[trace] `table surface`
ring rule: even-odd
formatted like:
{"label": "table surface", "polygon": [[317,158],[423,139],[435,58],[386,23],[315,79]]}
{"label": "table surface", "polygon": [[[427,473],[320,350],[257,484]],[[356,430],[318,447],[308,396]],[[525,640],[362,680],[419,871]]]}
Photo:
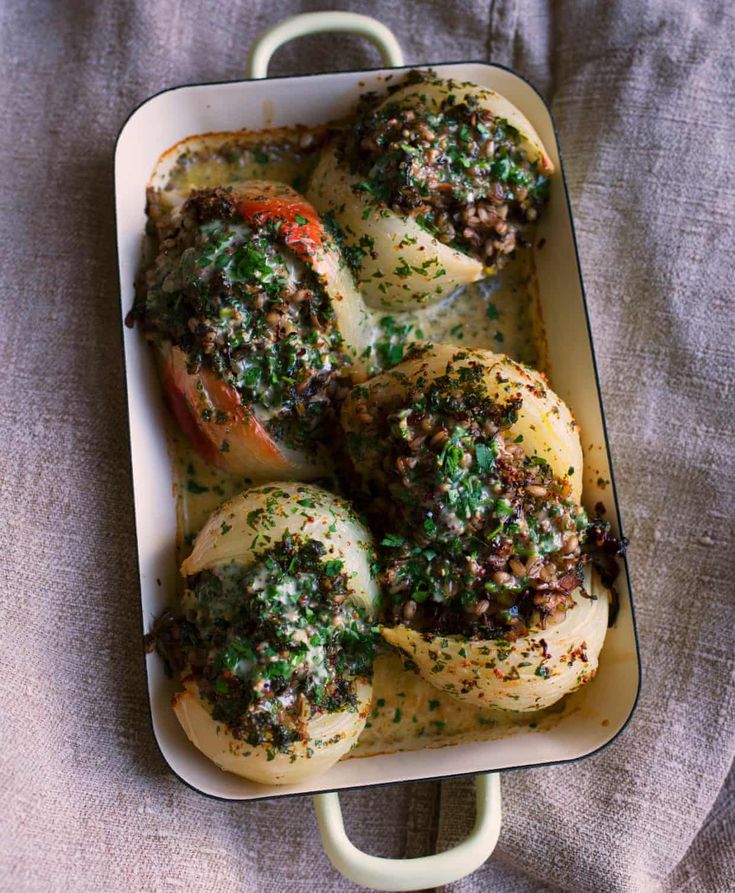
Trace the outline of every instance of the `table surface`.
{"label": "table surface", "polygon": [[[1,194],[0,483],[3,544],[0,705],[3,717],[0,756],[0,887],[17,891],[176,890],[339,891],[356,889],[332,869],[321,849],[310,801],[302,798],[244,805],[213,802],[184,787],[167,771],[150,733],[139,639],[140,628],[114,246],[112,155],[116,134],[130,111],[147,96],[170,85],[238,77],[254,34],[290,13],[333,5],[282,1],[222,5],[164,2],[9,2],[0,10],[3,108]],[[496,854],[480,871],[452,887],[457,891],[723,891],[734,888],[732,785],[728,781],[734,748],[732,604],[733,462],[733,183],[730,145],[735,134],[735,80],[731,58],[732,11],[728,4],[622,0],[609,3],[502,0],[455,3],[378,1],[368,11],[395,29],[409,63],[483,58],[511,66],[531,79],[551,102],[564,152],[631,560],[644,668],[643,696],[631,725],[611,748],[577,764],[510,773],[503,778],[505,820]],[[466,781],[375,788],[343,796],[346,824],[356,843],[380,855],[417,855],[445,848],[463,836],[471,819],[472,792]],[[375,51],[355,37],[313,37],[278,51],[273,74],[378,65]]]}

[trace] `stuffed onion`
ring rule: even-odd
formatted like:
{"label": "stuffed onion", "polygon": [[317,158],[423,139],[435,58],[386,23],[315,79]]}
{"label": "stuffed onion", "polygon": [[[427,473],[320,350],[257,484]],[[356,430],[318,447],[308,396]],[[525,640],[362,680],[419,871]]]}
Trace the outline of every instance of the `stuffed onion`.
{"label": "stuffed onion", "polygon": [[334,397],[352,374],[360,376],[369,334],[366,311],[335,244],[323,228],[313,208],[288,186],[268,182],[250,181],[239,185],[195,191],[173,214],[135,310],[148,338],[158,347],[165,398],[178,422],[204,460],[225,470],[256,480],[297,478],[307,480],[325,473],[321,449]]}
{"label": "stuffed onion", "polygon": [[221,768],[260,783],[293,784],[326,770],[352,747],[365,724],[370,705],[374,637],[371,625],[379,593],[370,567],[373,553],[370,535],[344,500],[311,485],[273,484],[256,487],[230,500],[211,516],[197,537],[191,554],[181,567],[187,586],[178,608],[158,620],[152,636],[156,646],[180,680],[183,689],[173,697],[173,708],[190,741]]}
{"label": "stuffed onion", "polygon": [[370,510],[380,537],[380,579],[385,595],[383,637],[408,654],[426,680],[455,696],[482,705],[532,711],[549,705],[593,675],[607,626],[609,602],[601,586],[582,585],[590,547],[599,547],[608,535],[601,521],[590,522],[580,504],[582,456],[577,428],[571,414],[538,373],[492,352],[431,345],[417,349],[408,360],[353,390],[343,407],[342,418],[349,454],[368,491]]}
{"label": "stuffed onion", "polygon": [[529,121],[507,100],[490,89],[447,81],[415,72],[382,102],[365,101],[354,125],[324,151],[311,179],[308,195],[321,214],[335,218],[367,302],[375,306],[405,309],[438,301],[462,285],[493,275],[525,241],[526,226],[537,218],[546,198],[553,163]]}

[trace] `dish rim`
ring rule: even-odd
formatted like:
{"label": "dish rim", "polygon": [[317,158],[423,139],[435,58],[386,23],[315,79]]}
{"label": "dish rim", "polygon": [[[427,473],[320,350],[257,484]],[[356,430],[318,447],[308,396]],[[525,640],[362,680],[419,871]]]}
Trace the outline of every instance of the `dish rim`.
{"label": "dish rim", "polygon": [[[581,295],[605,450],[608,461],[612,498],[621,539],[625,538],[623,522],[618,495],[610,441],[585,285],[581,265],[572,204],[567,182],[562,149],[555,117],[548,102],[537,87],[526,77],[505,64],[476,60],[458,60],[405,65],[388,69],[382,66],[325,72],[277,75],[257,80],[240,78],[184,83],[159,90],[137,104],[123,121],[115,140],[113,154],[113,205],[115,216],[115,255],[120,303],[124,308],[121,281],[122,272],[119,244],[118,190],[117,161],[120,142],[133,118],[147,105],[164,95],[192,88],[225,86],[244,83],[267,83],[272,81],[299,80],[332,75],[364,75],[433,69],[437,67],[471,65],[504,71],[525,83],[536,95],[543,105],[549,117],[559,158],[560,179],[568,209],[574,256]],[[166,757],[155,730],[145,649],[140,650],[146,685],[148,721],[155,744],[168,770],[184,784],[201,795],[223,802],[253,802],[375,788],[392,785],[465,778],[478,775],[477,770],[374,782],[308,791],[267,793],[240,798],[227,797],[205,791],[183,777],[173,767]],[[628,727],[639,703],[643,681],[643,674],[634,596],[627,553],[619,556],[627,585],[636,663],[636,692],[626,719],[609,739],[588,752],[576,756],[487,770],[492,773],[502,773],[567,764],[587,759],[607,749]],[[124,323],[118,329],[122,359],[123,386],[128,410],[130,406],[127,357],[125,350]],[[130,467],[130,492],[133,497],[133,456],[128,412],[125,419]],[[145,634],[145,623],[140,562],[138,561],[137,588],[142,630]],[[135,500],[131,497],[135,547],[139,551],[138,527]],[[239,128],[228,132],[236,133],[247,129]]]}

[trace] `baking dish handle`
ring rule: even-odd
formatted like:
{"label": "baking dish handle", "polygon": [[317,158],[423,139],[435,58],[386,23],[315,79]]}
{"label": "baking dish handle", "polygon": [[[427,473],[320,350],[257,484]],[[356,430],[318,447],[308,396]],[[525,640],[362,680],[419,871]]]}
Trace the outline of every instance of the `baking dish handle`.
{"label": "baking dish handle", "polygon": [[393,32],[383,24],[372,17],[356,13],[340,11],[327,11],[300,14],[286,19],[265,31],[255,40],[250,49],[246,65],[246,76],[251,79],[262,79],[267,77],[267,69],[273,53],[283,44],[295,38],[322,32],[345,32],[357,34],[369,40],[379,51],[385,67],[398,67],[404,65],[402,50]]}
{"label": "baking dish handle", "polygon": [[434,855],[405,859],[392,859],[373,856],[360,850],[347,838],[337,793],[327,793],[314,796],[314,804],[323,846],[334,867],[350,880],[365,887],[387,891],[410,891],[438,887],[455,881],[475,871],[493,852],[499,836],[501,824],[500,778],[497,774],[476,775],[476,816],[474,826],[468,837],[454,848]]}

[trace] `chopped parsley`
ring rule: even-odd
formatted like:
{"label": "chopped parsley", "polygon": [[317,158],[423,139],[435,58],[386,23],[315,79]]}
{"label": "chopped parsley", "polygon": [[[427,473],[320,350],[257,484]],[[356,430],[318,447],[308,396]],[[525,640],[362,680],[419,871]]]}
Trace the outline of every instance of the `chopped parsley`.
{"label": "chopped parsley", "polygon": [[[271,220],[257,226],[246,224],[237,212],[231,190],[222,187],[196,191],[183,207],[182,218],[191,223],[177,232],[174,246],[162,250],[147,276],[147,290],[136,311],[143,319],[148,338],[170,342],[185,352],[190,373],[204,366],[237,390],[244,406],[257,406],[269,412],[268,430],[294,447],[303,447],[319,437],[329,403],[328,391],[331,378],[349,363],[329,299],[317,275],[286,246],[280,233],[281,221]],[[227,414],[205,405],[200,410],[203,420],[225,425]],[[218,449],[228,452],[230,443],[223,438]],[[307,224],[307,218],[296,214],[297,224]]]}
{"label": "chopped parsley", "polygon": [[[372,97],[363,100],[354,126],[346,131],[338,150],[358,179],[355,189],[403,216],[413,216],[420,227],[448,244],[483,261],[486,266],[501,266],[522,238],[522,232],[528,221],[534,220],[548,195],[548,178],[540,172],[538,162],[527,157],[526,145],[517,129],[483,107],[481,89],[458,96],[451,81],[431,81],[446,89],[440,99],[418,89],[382,103]],[[393,271],[400,279],[411,275],[412,267],[402,258]],[[482,206],[483,214],[468,226],[464,211]],[[421,85],[427,76],[412,71],[404,83]],[[372,211],[370,204],[365,210],[366,215]]]}
{"label": "chopped parsley", "polygon": [[355,678],[371,676],[375,633],[360,611],[349,602],[350,584],[342,560],[325,558],[325,546],[317,541],[287,535],[260,554],[251,568],[233,563],[202,572],[189,580],[188,607],[184,615],[161,618],[156,636],[157,646],[172,666],[190,668],[205,699],[210,703],[214,719],[225,723],[234,736],[253,745],[265,744],[272,756],[303,737],[300,699],[305,697],[312,710],[354,710],[356,705]]}

